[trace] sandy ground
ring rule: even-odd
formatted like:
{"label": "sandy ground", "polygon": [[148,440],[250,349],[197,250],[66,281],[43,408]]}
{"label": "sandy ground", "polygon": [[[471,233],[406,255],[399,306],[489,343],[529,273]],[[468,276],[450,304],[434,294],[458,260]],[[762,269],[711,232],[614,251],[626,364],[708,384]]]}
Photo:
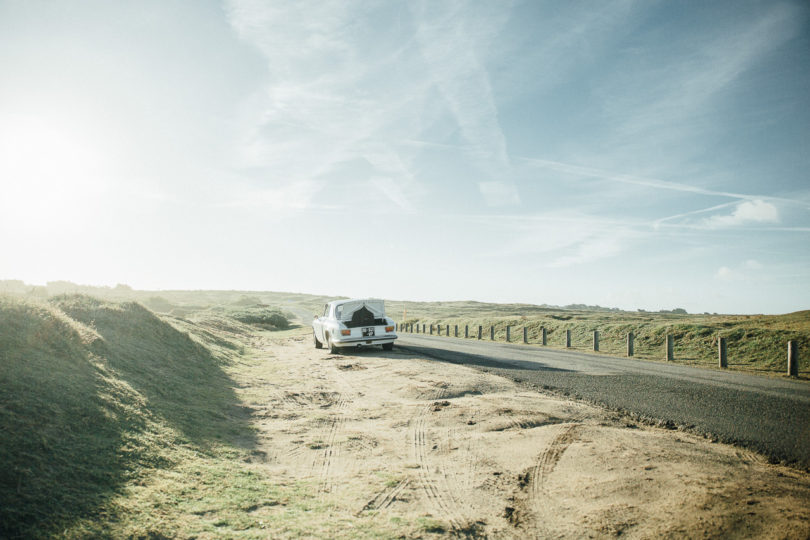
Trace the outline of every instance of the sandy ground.
{"label": "sandy ground", "polygon": [[[334,355],[313,348],[310,336],[263,343],[260,363],[240,380],[243,398],[252,403],[260,445],[254,467],[281,483],[303,482],[330,511],[312,517],[352,526],[367,518],[386,518],[387,523],[403,523],[401,536],[444,536],[514,538],[689,537],[810,538],[810,474],[770,464],[755,454],[681,432],[633,425],[628,420],[597,408],[529,391],[508,380],[465,367],[418,357],[403,351],[384,352],[377,348]],[[280,508],[268,507],[260,510],[270,515]]]}

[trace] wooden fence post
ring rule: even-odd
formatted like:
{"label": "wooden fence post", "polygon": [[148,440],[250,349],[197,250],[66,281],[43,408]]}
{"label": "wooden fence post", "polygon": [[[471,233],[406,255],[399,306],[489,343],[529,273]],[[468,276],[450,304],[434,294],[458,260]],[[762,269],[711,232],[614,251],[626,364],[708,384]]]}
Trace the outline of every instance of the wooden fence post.
{"label": "wooden fence post", "polygon": [[478,332],[477,339],[480,340],[482,339],[482,325],[479,325],[478,328]]}
{"label": "wooden fence post", "polygon": [[446,326],[446,336],[449,337],[450,335],[450,326],[448,323]]}
{"label": "wooden fence post", "polygon": [[429,331],[430,335],[433,335],[433,324],[430,324],[430,328]]}
{"label": "wooden fence post", "polygon": [[510,330],[511,328],[508,324],[506,327],[506,341],[507,343],[510,342],[511,335],[510,334]]}
{"label": "wooden fence post", "polygon": [[787,370],[789,376],[798,377],[798,373],[799,371],[798,367],[799,355],[798,346],[798,342],[794,340],[790,340],[788,343],[788,349]]}
{"label": "wooden fence post", "polygon": [[494,340],[494,333],[495,335],[494,329],[494,325],[491,325],[490,330],[490,338],[493,342]]}
{"label": "wooden fence post", "polygon": [[666,334],[666,361],[669,362],[674,360],[674,336],[670,334]]}
{"label": "wooden fence post", "polygon": [[424,334],[426,331],[426,325],[424,322],[422,325],[422,333]]}
{"label": "wooden fence post", "polygon": [[725,337],[719,337],[718,342],[718,359],[720,368],[727,368],[727,343]]}
{"label": "wooden fence post", "polygon": [[545,327],[541,327],[541,344],[544,346],[548,345],[547,344],[547,331]]}
{"label": "wooden fence post", "polygon": [[458,324],[454,325],[454,337],[458,337],[459,332],[458,331]]}
{"label": "wooden fence post", "polygon": [[632,357],[634,354],[634,332],[628,332],[626,340],[626,353],[628,357]]}
{"label": "wooden fence post", "polygon": [[469,338],[469,325],[465,325],[465,338]]}
{"label": "wooden fence post", "polygon": [[528,343],[528,339],[527,328],[525,325],[523,328],[523,343],[526,344]]}
{"label": "wooden fence post", "polygon": [[599,350],[599,334],[598,330],[594,330],[593,333],[593,350],[596,352],[600,351]]}
{"label": "wooden fence post", "polygon": [[566,344],[566,348],[570,348],[571,346],[571,332],[569,328],[567,331],[566,329],[566,336],[565,340]]}

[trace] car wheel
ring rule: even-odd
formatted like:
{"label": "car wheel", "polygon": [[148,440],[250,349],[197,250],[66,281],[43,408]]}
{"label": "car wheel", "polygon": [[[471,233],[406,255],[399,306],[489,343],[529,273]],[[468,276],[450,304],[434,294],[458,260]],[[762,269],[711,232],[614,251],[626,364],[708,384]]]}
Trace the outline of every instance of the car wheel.
{"label": "car wheel", "polygon": [[382,344],[382,349],[386,351],[391,351],[393,348],[394,344],[392,343]]}
{"label": "car wheel", "polygon": [[331,337],[328,333],[326,337],[327,341],[327,346],[329,347],[331,354],[338,354],[340,349],[336,346],[335,346],[331,339]]}
{"label": "car wheel", "polygon": [[318,340],[313,330],[313,333],[314,345],[316,349],[321,349],[323,348],[323,344]]}

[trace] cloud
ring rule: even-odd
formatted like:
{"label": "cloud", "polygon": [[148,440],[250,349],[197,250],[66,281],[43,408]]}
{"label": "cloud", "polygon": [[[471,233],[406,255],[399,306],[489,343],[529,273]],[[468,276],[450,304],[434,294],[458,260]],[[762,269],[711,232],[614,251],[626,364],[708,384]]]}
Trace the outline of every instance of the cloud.
{"label": "cloud", "polygon": [[[481,9],[473,10],[464,2],[425,2],[413,5],[416,28],[416,36],[431,81],[441,93],[458,125],[460,132],[469,145],[468,150],[477,167],[487,176],[486,186],[479,185],[488,205],[519,204],[519,197],[512,181],[506,178],[510,165],[506,141],[499,122],[497,108],[488,71],[479,51],[486,49],[510,15],[508,10],[498,3],[491,10],[479,3]],[[493,186],[495,182],[503,185],[497,188]]]}
{"label": "cloud", "polygon": [[716,271],[715,276],[716,278],[722,280],[728,280],[732,279],[737,276],[737,273],[730,268],[726,266],[722,266]]}
{"label": "cloud", "polygon": [[244,187],[235,195],[227,192],[221,194],[221,201],[213,206],[237,208],[258,208],[272,212],[268,217],[282,217],[291,212],[306,209],[313,207],[312,201],[313,195],[319,191],[318,185],[310,180],[286,183],[272,187],[265,186],[256,188]]}
{"label": "cloud", "polygon": [[[388,3],[309,1],[273,4],[256,0],[227,0],[226,11],[230,24],[242,40],[256,47],[265,56],[268,74],[264,89],[250,103],[243,117],[243,137],[239,143],[241,172],[271,183],[308,182],[324,196],[332,181],[357,181],[357,176],[345,176],[345,163],[365,160],[374,169],[363,179],[374,183],[386,197],[402,209],[415,210],[428,190],[422,178],[411,173],[421,150],[406,141],[422,139],[426,131],[458,135],[467,143],[464,149],[475,172],[470,182],[499,183],[481,190],[487,204],[519,204],[518,192],[509,174],[510,162],[484,57],[511,13],[504,5],[471,5],[464,2],[409,3],[410,10]],[[350,199],[331,199],[329,203],[347,205]]]}
{"label": "cloud", "polygon": [[724,281],[741,281],[756,277],[756,275],[765,267],[762,263],[754,259],[748,259],[742,263],[732,267],[726,266],[721,266],[715,273],[715,278]]}
{"label": "cloud", "polygon": [[516,205],[521,201],[514,185],[509,183],[492,181],[493,182],[479,182],[478,187],[488,206],[494,207]]}
{"label": "cloud", "polygon": [[[675,228],[699,230],[716,230],[735,227],[754,226],[762,230],[766,229],[765,225],[783,222],[779,208],[796,211],[808,209],[807,200],[800,198],[789,199],[782,197],[715,190],[682,183],[626,174],[591,167],[551,160],[525,157],[519,157],[521,161],[531,166],[562,173],[574,179],[589,178],[621,184],[635,185],[660,190],[711,197],[722,197],[735,200],[698,209],[666,216],[658,219],[649,224],[655,231],[667,228]],[[799,226],[777,227],[769,226],[767,230],[775,232],[807,232],[810,228]],[[701,219],[695,216],[702,214],[710,214],[731,207],[735,208],[729,215],[716,215]]]}
{"label": "cloud", "polygon": [[[660,56],[646,57],[642,54],[635,61],[646,63],[646,69],[634,69],[632,78],[617,77],[615,91],[608,94],[606,108],[618,117],[627,119],[621,124],[620,132],[635,138],[646,134],[657,137],[661,133],[671,132],[677,126],[689,128],[700,116],[710,102],[768,54],[793,37],[800,28],[799,19],[800,7],[783,2],[763,5],[757,16],[742,19],[737,22],[730,20],[710,34],[682,35],[681,40],[671,43],[672,50],[679,53],[670,62],[663,61]],[[635,93],[627,93],[628,87],[641,89]]]}
{"label": "cloud", "polygon": [[773,204],[759,200],[741,202],[731,214],[707,218],[704,222],[707,226],[717,228],[741,226],[752,224],[775,223],[779,222],[779,213],[777,209]]}
{"label": "cloud", "polygon": [[551,260],[546,266],[553,268],[563,268],[588,263],[617,255],[626,249],[626,241],[635,235],[626,230],[622,231],[595,231],[570,247],[569,252]]}
{"label": "cloud", "polygon": [[[380,37],[376,23],[385,6],[346,2],[319,2],[269,3],[250,0],[231,0],[225,5],[229,21],[240,38],[254,46],[265,56],[268,74],[263,89],[247,102],[242,117],[242,138],[238,144],[238,163],[240,174],[252,176],[257,184],[268,185],[277,190],[286,189],[291,184],[301,184],[301,189],[291,187],[291,192],[307,190],[310,198],[293,197],[293,201],[314,203],[331,182],[359,180],[344,164],[361,161],[372,165],[365,178],[387,178],[383,192],[400,207],[412,208],[421,191],[410,171],[412,155],[419,150],[395,142],[419,135],[424,119],[413,114],[428,98],[430,85],[417,71],[424,68],[416,54],[405,54],[409,48],[407,34],[392,28]],[[341,197],[341,191],[332,190],[329,203],[338,206],[350,204],[350,197]],[[393,182],[399,185],[395,194],[390,187]]]}
{"label": "cloud", "polygon": [[534,166],[567,174],[578,177],[586,177],[626,184],[635,185],[657,189],[711,196],[718,196],[739,199],[761,200],[766,199],[789,203],[808,204],[803,202],[790,199],[786,199],[715,190],[695,186],[688,184],[626,174],[591,167],[551,160],[525,157],[519,157],[523,161]]}
{"label": "cloud", "polygon": [[372,179],[372,184],[389,200],[395,204],[399,209],[407,213],[415,213],[415,208],[409,199],[405,194],[401,186],[391,178],[383,178],[381,177]]}
{"label": "cloud", "polygon": [[497,248],[486,254],[495,258],[516,257],[522,260],[535,255],[542,255],[542,266],[553,268],[568,267],[612,257],[629,249],[634,242],[649,233],[649,229],[638,223],[607,219],[602,219],[572,211],[516,216],[501,215],[474,216],[467,218],[487,229],[488,233],[494,234],[503,239]]}

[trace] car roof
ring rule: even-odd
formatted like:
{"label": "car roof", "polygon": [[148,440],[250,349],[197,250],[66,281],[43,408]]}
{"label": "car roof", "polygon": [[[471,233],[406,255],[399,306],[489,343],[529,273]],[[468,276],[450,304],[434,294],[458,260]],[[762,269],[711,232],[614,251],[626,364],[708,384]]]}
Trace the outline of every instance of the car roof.
{"label": "car roof", "polygon": [[354,298],[350,299],[335,300],[328,303],[334,306],[341,305],[347,303],[354,302],[377,301],[381,301],[383,300],[372,298]]}

